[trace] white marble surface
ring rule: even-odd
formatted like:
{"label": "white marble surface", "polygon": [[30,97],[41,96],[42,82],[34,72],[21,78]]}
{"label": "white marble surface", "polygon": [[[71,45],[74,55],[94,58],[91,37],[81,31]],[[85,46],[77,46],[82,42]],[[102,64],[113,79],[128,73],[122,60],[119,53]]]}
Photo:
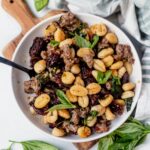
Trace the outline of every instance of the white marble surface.
{"label": "white marble surface", "polygon": [[[18,107],[15,101],[10,85],[10,69],[9,67],[2,64],[0,64],[0,98],[0,149],[5,148],[7,148],[9,144],[8,141],[11,140],[17,140],[17,141],[33,139],[38,139],[47,141],[57,146],[62,150],[73,150],[77,149],[70,143],[67,143],[50,139],[47,136],[47,135],[38,129],[27,120]],[[0,53],[2,56],[1,52],[2,48],[21,31],[21,29],[18,23],[3,10],[0,4]],[[145,143],[141,145],[136,149],[139,150],[149,150],[150,148],[150,135],[145,142]],[[91,149],[96,150],[96,146],[95,146]],[[19,150],[21,149],[19,148],[15,148]]]}

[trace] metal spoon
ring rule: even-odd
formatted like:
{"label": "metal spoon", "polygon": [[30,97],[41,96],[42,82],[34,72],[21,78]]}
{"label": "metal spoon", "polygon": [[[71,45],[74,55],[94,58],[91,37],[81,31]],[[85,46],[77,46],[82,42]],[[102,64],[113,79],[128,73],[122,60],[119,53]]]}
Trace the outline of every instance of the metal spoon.
{"label": "metal spoon", "polygon": [[16,63],[4,58],[0,56],[0,62],[2,63],[13,67],[25,72],[31,77],[33,77],[35,74],[34,70],[26,68],[18,64],[16,64]]}

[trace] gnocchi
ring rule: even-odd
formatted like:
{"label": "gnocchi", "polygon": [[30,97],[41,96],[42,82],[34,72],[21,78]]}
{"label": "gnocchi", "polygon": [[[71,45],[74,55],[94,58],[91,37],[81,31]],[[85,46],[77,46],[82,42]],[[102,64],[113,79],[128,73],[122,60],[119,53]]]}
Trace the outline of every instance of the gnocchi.
{"label": "gnocchi", "polygon": [[81,96],[83,97],[78,97],[78,102],[79,106],[83,107],[81,108],[86,108],[89,104],[89,100],[88,96]]}
{"label": "gnocchi", "polygon": [[96,25],[92,25],[90,28],[90,29],[93,34],[97,34],[99,36],[104,36],[107,32],[107,28],[105,24],[94,24]]}
{"label": "gnocchi", "polygon": [[40,73],[44,71],[46,68],[46,61],[45,60],[41,60],[37,62],[36,62],[34,66],[34,70],[36,73]]}
{"label": "gnocchi", "polygon": [[70,89],[71,94],[77,96],[86,96],[88,94],[88,90],[84,87],[80,85],[73,85]]}
{"label": "gnocchi", "polygon": [[64,40],[65,40],[65,34],[62,30],[58,28],[55,32],[54,35],[54,37],[55,41],[60,42]]}
{"label": "gnocchi", "polygon": [[134,89],[135,88],[135,84],[130,82],[128,83],[123,84],[122,89],[125,91],[129,91]]}
{"label": "gnocchi", "polygon": [[105,37],[108,41],[108,42],[112,44],[116,44],[118,41],[118,39],[116,35],[114,34],[116,33],[107,33]]}
{"label": "gnocchi", "polygon": [[123,66],[123,62],[121,61],[119,61],[111,65],[110,69],[116,70],[121,68]]}
{"label": "gnocchi", "polygon": [[38,96],[35,100],[34,106],[37,108],[40,108],[38,109],[45,107],[50,101],[50,96],[47,94],[42,94]]}
{"label": "gnocchi", "polygon": [[55,123],[56,122],[58,118],[58,114],[57,110],[53,110],[55,111],[49,111],[46,116],[46,118],[45,118],[48,123]]}
{"label": "gnocchi", "polygon": [[68,110],[62,109],[63,110],[58,110],[58,115],[63,118],[68,119],[70,118],[70,114]]}
{"label": "gnocchi", "polygon": [[74,64],[71,68],[71,72],[74,74],[79,74],[81,70],[80,69],[78,64]]}
{"label": "gnocchi", "polygon": [[64,84],[72,84],[75,79],[75,76],[70,72],[64,72],[62,75],[61,79]]}
{"label": "gnocchi", "polygon": [[80,57],[84,57],[86,55],[93,55],[94,57],[95,54],[93,50],[89,48],[80,48],[77,52],[77,56]]}
{"label": "gnocchi", "polygon": [[96,124],[97,118],[97,117],[96,117],[91,116],[87,117],[87,125],[88,127],[92,127]]}
{"label": "gnocchi", "polygon": [[53,135],[59,137],[61,137],[65,135],[65,131],[62,129],[60,129],[56,127],[54,129],[53,127],[52,134]]}
{"label": "gnocchi", "polygon": [[116,118],[115,113],[114,115],[108,106],[106,109],[105,115],[107,120],[114,120]]}
{"label": "gnocchi", "polygon": [[125,62],[124,65],[129,75],[131,75],[133,69],[132,65],[128,62]]}
{"label": "gnocchi", "polygon": [[113,96],[109,94],[109,95],[106,96],[105,99],[103,99],[99,100],[99,103],[104,107],[108,106],[110,103],[111,105],[111,103],[113,100]]}
{"label": "gnocchi", "polygon": [[98,112],[98,116],[101,116],[105,113],[106,109],[106,108],[100,105],[96,105],[91,107],[91,111],[95,111]]}
{"label": "gnocchi", "polygon": [[75,85],[79,85],[84,86],[85,85],[84,82],[80,76],[77,76],[74,83]]}
{"label": "gnocchi", "polygon": [[98,59],[94,59],[94,66],[93,64],[94,69],[95,69],[99,71],[104,72],[106,71],[106,68],[103,62],[104,61],[102,61]]}
{"label": "gnocchi", "polygon": [[78,100],[77,96],[76,96],[72,94],[71,94],[70,90],[67,90],[66,92],[66,96],[67,96],[70,102],[74,103],[78,101]]}
{"label": "gnocchi", "polygon": [[118,71],[118,77],[121,78],[122,78],[126,71],[126,68],[125,67],[121,67]]}
{"label": "gnocchi", "polygon": [[101,86],[97,83],[91,83],[87,85],[86,88],[88,90],[88,94],[91,95],[99,93],[101,89]]}
{"label": "gnocchi", "polygon": [[114,52],[115,51],[111,48],[105,48],[107,49],[102,49],[98,54],[98,58],[104,58],[108,56],[113,54]]}
{"label": "gnocchi", "polygon": [[126,99],[134,97],[134,92],[132,91],[126,91],[122,93],[121,97],[122,99]]}
{"label": "gnocchi", "polygon": [[110,55],[102,59],[102,60],[104,63],[106,67],[110,67],[113,63],[114,62],[114,58]]}
{"label": "gnocchi", "polygon": [[77,133],[81,138],[85,138],[91,135],[91,129],[89,127],[83,126],[81,127],[79,127],[77,131]]}

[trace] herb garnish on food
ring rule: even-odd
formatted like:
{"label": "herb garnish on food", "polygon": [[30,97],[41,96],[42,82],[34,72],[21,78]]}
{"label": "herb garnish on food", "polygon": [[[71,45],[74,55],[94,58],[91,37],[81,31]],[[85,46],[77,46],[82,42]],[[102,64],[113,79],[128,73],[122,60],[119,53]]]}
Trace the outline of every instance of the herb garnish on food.
{"label": "herb garnish on food", "polygon": [[72,104],[62,90],[57,89],[56,92],[56,94],[58,98],[61,103],[62,104],[55,105],[48,110],[50,111],[62,109],[67,109],[76,108],[76,106]]}
{"label": "herb garnish on food", "polygon": [[99,40],[99,36],[95,35],[93,38],[90,48],[94,48],[98,42]]}
{"label": "herb garnish on food", "polygon": [[57,47],[59,44],[59,42],[54,40],[51,40],[49,44],[53,47]]}
{"label": "herb garnish on food", "polygon": [[91,45],[90,41],[89,41],[82,37],[76,34],[75,37],[75,41],[77,45],[81,48],[89,48]]}
{"label": "herb garnish on food", "polygon": [[100,71],[98,71],[97,80],[98,83],[101,84],[105,84],[111,76],[112,72],[113,71],[109,70],[104,73]]}
{"label": "herb garnish on food", "polygon": [[112,79],[112,86],[111,90],[112,94],[115,94],[119,92],[120,94],[121,88],[121,82],[119,77],[115,76],[113,76]]}
{"label": "herb garnish on food", "polygon": [[94,110],[90,112],[90,115],[94,117],[96,117],[98,115],[98,111]]}
{"label": "herb garnish on food", "polygon": [[75,37],[75,41],[77,45],[81,48],[94,48],[96,44],[97,44],[99,40],[99,36],[95,35],[93,38],[92,43],[86,39],[81,36],[80,36],[76,34]]}

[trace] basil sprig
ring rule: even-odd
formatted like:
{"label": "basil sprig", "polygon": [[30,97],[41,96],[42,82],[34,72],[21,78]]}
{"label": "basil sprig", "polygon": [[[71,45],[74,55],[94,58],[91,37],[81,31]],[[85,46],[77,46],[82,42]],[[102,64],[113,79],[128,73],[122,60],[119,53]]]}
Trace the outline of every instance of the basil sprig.
{"label": "basil sprig", "polygon": [[121,89],[121,82],[119,77],[115,76],[113,76],[112,79],[112,84],[111,93],[113,94],[120,93]]}
{"label": "basil sprig", "polygon": [[149,135],[150,131],[150,125],[145,125],[138,121],[138,120],[131,118],[119,128],[109,135],[100,139],[99,141],[98,150],[132,150],[144,140],[148,133]]}
{"label": "basil sprig", "polygon": [[98,115],[98,111],[94,110],[90,112],[90,114],[92,117],[96,117]]}
{"label": "basil sprig", "polygon": [[76,108],[76,106],[72,104],[62,90],[57,89],[56,92],[56,94],[58,98],[61,103],[62,104],[55,105],[48,110],[50,111],[62,109],[67,109]]}
{"label": "basil sprig", "polygon": [[37,11],[39,11],[46,7],[48,4],[49,0],[34,0],[34,4]]}
{"label": "basil sprig", "polygon": [[53,40],[51,40],[49,44],[53,47],[55,47],[59,46],[59,44],[60,42]]}
{"label": "basil sprig", "polygon": [[81,36],[80,36],[76,34],[74,38],[75,38],[75,41],[77,45],[81,48],[89,48],[91,45],[90,41],[89,41]]}
{"label": "basil sprig", "polygon": [[98,71],[97,79],[96,79],[99,84],[105,84],[111,76],[112,74],[112,72],[113,71],[109,70],[104,73],[100,71]]}
{"label": "basil sprig", "polygon": [[94,48],[98,42],[99,40],[99,36],[95,35],[93,38],[90,48]]}
{"label": "basil sprig", "polygon": [[77,45],[81,48],[94,48],[98,42],[99,40],[99,36],[95,35],[93,38],[92,43],[86,39],[81,36],[80,36],[76,34],[74,38],[75,38],[75,41]]}
{"label": "basil sprig", "polygon": [[26,141],[19,142],[13,141],[11,141],[9,142],[13,142],[12,143],[8,149],[6,150],[10,150],[13,148],[11,148],[13,144],[21,144],[23,148],[23,150],[58,150],[58,148],[46,142],[38,140],[30,140]]}

